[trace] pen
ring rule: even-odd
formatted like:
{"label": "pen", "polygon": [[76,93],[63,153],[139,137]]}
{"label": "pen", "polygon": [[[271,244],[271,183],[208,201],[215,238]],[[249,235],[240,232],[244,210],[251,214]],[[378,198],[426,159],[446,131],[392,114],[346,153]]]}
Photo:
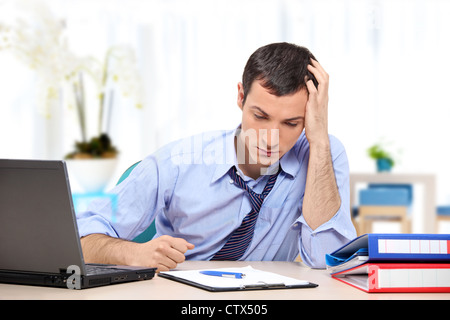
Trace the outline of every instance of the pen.
{"label": "pen", "polygon": [[233,278],[237,279],[241,279],[245,277],[245,274],[241,273],[230,272],[218,271],[200,271],[201,274],[212,276],[225,277]]}

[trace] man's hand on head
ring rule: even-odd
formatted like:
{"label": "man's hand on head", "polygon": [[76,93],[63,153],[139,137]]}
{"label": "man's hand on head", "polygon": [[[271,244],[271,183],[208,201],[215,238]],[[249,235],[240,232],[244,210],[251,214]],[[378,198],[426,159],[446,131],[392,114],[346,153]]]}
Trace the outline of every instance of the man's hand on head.
{"label": "man's hand on head", "polygon": [[328,137],[328,98],[329,76],[318,62],[311,58],[311,64],[308,65],[308,69],[315,77],[318,83],[317,89],[310,78],[306,83],[309,94],[308,102],[307,102],[305,114],[305,133],[310,145],[310,146],[321,145],[328,145],[329,142]]}

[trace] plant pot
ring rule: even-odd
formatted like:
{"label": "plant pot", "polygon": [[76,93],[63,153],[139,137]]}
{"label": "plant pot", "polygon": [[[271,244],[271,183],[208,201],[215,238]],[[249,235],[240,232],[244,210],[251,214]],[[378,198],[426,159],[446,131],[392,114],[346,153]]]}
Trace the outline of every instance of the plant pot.
{"label": "plant pot", "polygon": [[113,176],[118,162],[118,158],[108,158],[106,159],[80,159],[66,160],[68,167],[69,174],[73,177],[83,190],[85,193],[98,193],[104,191]]}
{"label": "plant pot", "polygon": [[377,172],[390,172],[392,168],[392,165],[390,160],[385,158],[380,158],[382,159],[377,159],[376,162],[377,168]]}

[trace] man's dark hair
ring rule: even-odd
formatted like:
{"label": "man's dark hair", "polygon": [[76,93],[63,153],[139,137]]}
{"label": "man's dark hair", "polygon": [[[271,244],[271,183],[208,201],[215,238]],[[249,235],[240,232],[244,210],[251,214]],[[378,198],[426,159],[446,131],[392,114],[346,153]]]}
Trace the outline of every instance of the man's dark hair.
{"label": "man's dark hair", "polygon": [[313,81],[317,88],[317,82],[313,75],[308,71],[307,66],[310,62],[310,58],[317,60],[307,48],[292,44],[284,42],[280,43],[275,43],[264,46],[256,50],[250,57],[244,69],[242,82],[244,91],[243,105],[244,104],[252,84],[256,80],[261,81],[261,85],[271,93],[277,96],[282,96],[295,93],[302,89],[306,88],[305,76]]}

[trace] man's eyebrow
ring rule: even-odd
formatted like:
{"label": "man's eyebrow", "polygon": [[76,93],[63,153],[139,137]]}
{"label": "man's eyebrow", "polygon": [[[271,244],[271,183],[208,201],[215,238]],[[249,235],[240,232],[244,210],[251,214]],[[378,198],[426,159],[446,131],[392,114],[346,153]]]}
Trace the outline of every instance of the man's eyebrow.
{"label": "man's eyebrow", "polygon": [[288,118],[290,119],[285,119],[285,121],[289,121],[300,120],[304,120],[304,117],[302,116],[296,116],[298,117]]}
{"label": "man's eyebrow", "polygon": [[260,112],[265,116],[269,116],[269,114],[268,114],[259,107],[257,106],[253,106],[250,108],[256,109]]}

